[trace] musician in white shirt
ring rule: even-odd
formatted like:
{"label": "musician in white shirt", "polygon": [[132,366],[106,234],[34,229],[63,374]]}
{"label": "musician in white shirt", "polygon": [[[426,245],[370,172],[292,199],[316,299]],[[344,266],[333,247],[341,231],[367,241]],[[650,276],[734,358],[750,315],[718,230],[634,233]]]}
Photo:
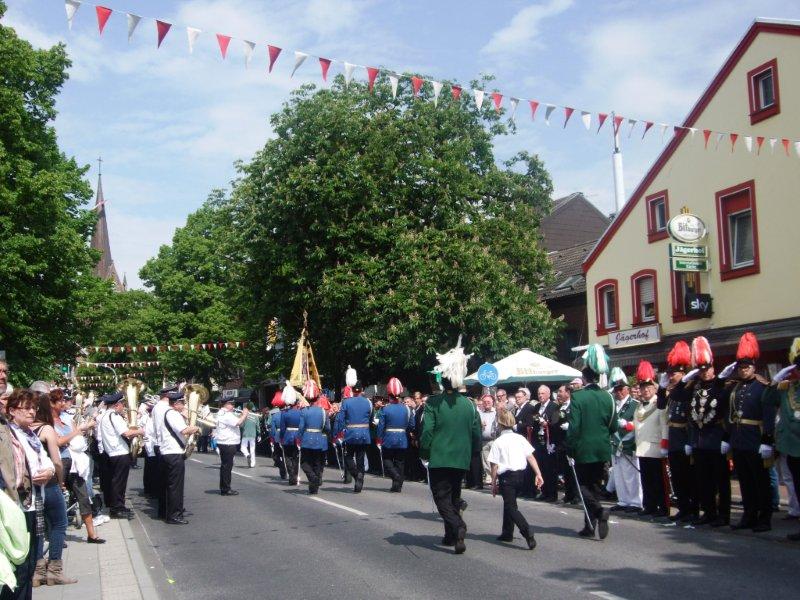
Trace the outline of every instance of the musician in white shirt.
{"label": "musician in white shirt", "polygon": [[158,436],[161,441],[160,447],[161,459],[164,471],[165,495],[165,507],[166,523],[183,525],[189,523],[184,517],[183,497],[185,470],[185,458],[186,436],[199,432],[199,428],[195,426],[188,426],[182,414],[184,407],[184,395],[179,392],[171,392],[167,396],[170,407],[165,413]]}
{"label": "musician in white shirt", "polygon": [[232,399],[226,399],[221,406],[217,417],[216,440],[221,462],[220,473],[220,493],[224,496],[233,496],[238,495],[237,491],[230,488],[234,457],[241,441],[240,429],[250,411],[245,407],[240,415],[233,414],[234,404]]}
{"label": "musician in white shirt", "polygon": [[100,419],[100,436],[107,463],[106,503],[110,510],[111,519],[132,518],[132,512],[125,507],[125,494],[129,472],[131,466],[130,439],[144,434],[138,427],[129,427],[123,415],[125,411],[123,400],[124,396],[121,392],[105,395],[102,399],[107,409]]}

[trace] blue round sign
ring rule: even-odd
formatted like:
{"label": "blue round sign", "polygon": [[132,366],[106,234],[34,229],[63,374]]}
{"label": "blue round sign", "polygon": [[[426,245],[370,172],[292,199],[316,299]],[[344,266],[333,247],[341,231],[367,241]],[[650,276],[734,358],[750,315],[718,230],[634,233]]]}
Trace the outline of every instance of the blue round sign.
{"label": "blue round sign", "polygon": [[492,363],[484,363],[479,368],[477,374],[478,380],[480,384],[486,387],[494,386],[499,381],[499,374],[497,369]]}

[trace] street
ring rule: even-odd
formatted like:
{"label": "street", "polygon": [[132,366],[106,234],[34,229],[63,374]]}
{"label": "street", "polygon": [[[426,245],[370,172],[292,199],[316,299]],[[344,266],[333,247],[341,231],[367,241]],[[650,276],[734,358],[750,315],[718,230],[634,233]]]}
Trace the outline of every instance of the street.
{"label": "street", "polygon": [[306,486],[290,487],[280,480],[271,460],[260,456],[257,468],[245,468],[242,456],[235,459],[234,486],[241,495],[222,498],[218,492],[218,460],[215,454],[195,454],[187,463],[185,505],[190,514],[188,526],[169,526],[153,519],[154,507],[140,496],[142,470],[131,471],[129,495],[147,534],[140,544],[151,544],[164,566],[170,590],[179,599],[223,598],[478,598],[531,596],[537,598],[671,598],[702,593],[705,598],[792,597],[796,591],[799,548],[789,544],[721,531],[683,529],[612,516],[610,537],[603,542],[578,539],[576,532],[583,523],[579,510],[521,500],[520,507],[535,530],[539,547],[529,552],[519,534],[511,545],[496,541],[501,521],[502,501],[485,492],[464,490],[463,496],[470,504],[464,516],[469,528],[466,555],[454,556],[452,549],[439,545],[444,530],[424,484],[408,482],[400,495],[388,493],[390,481],[368,476],[361,494],[338,482],[338,470],[329,468],[319,496],[307,496]]}

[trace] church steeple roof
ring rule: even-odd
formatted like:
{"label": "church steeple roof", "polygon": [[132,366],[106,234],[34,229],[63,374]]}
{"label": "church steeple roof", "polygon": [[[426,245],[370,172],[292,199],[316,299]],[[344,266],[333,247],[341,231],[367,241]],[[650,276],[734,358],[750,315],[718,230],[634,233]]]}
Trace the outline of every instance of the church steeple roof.
{"label": "church steeple roof", "polygon": [[[114,284],[117,291],[124,291],[124,287],[118,276],[111,254],[110,241],[106,217],[105,204],[102,185],[102,173],[99,171],[96,195],[95,209],[98,213],[98,217],[97,224],[90,243],[91,248],[98,250],[101,254],[100,258],[94,269],[94,274],[101,278],[110,279]],[[99,163],[102,164],[102,159],[98,159]]]}

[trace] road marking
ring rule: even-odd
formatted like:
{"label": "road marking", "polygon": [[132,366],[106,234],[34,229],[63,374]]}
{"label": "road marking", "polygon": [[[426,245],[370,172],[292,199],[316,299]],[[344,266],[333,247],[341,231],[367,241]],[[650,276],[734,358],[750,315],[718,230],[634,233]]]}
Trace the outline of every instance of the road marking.
{"label": "road marking", "polygon": [[591,594],[592,595],[602,598],[606,600],[627,600],[620,596],[612,594],[607,592],[601,591],[592,591]]}
{"label": "road marking", "polygon": [[334,507],[350,512],[359,516],[368,516],[368,514],[350,507],[346,506],[321,498],[317,496],[304,496],[312,500]]}
{"label": "road marking", "polygon": [[[253,476],[244,474],[232,469],[232,473],[247,478],[253,479],[255,477]],[[191,461],[206,465],[206,464],[208,464],[203,461],[194,458],[190,458]]]}

